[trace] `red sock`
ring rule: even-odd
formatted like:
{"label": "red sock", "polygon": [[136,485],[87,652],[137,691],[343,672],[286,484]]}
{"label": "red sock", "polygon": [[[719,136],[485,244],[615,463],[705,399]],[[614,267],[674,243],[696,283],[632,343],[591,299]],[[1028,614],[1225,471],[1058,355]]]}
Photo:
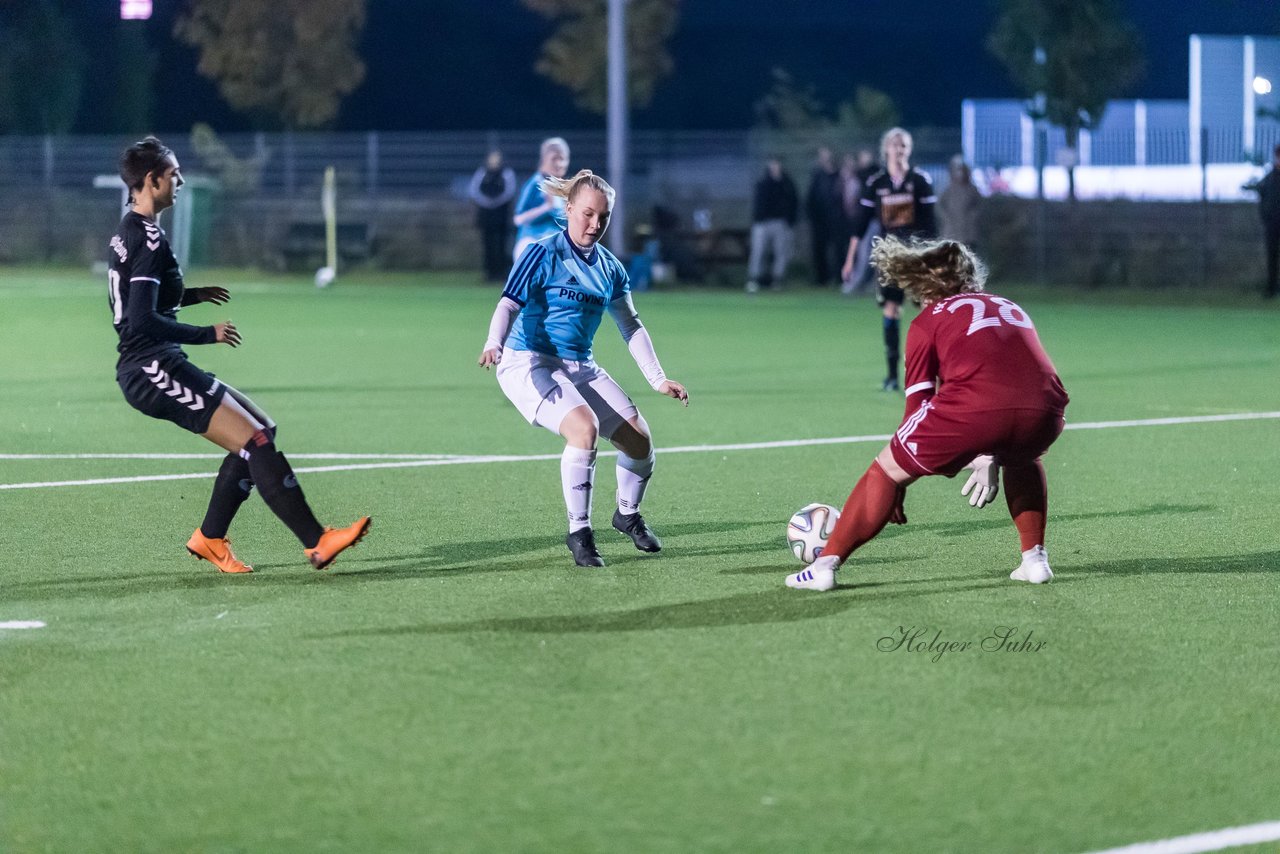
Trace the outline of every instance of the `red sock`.
{"label": "red sock", "polygon": [[833,532],[823,552],[823,556],[838,555],[843,562],[853,551],[873,538],[881,531],[890,519],[897,502],[898,486],[888,475],[876,460],[871,465],[855,486],[846,502]]}
{"label": "red sock", "polygon": [[1043,465],[1038,459],[1029,464],[1004,467],[1003,475],[1006,498],[1010,513],[1019,534],[1022,552],[1044,544],[1045,535],[1048,491],[1046,474]]}

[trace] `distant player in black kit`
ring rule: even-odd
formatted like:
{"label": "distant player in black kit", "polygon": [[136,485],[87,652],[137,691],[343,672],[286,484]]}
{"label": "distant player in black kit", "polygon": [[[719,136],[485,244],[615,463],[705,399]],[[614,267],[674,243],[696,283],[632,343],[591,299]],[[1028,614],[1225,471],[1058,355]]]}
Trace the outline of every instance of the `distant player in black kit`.
{"label": "distant player in black kit", "polygon": [[[909,165],[912,143],[912,136],[903,128],[892,128],[882,136],[881,155],[885,167],[867,179],[852,227],[852,233],[842,274],[846,282],[853,272],[859,242],[873,219],[879,219],[883,234],[906,240],[912,237],[933,238],[937,236],[935,209],[937,200],[930,178],[923,172]],[[899,391],[900,330],[899,326],[904,293],[899,287],[880,285],[877,299],[883,308],[883,326],[888,372],[882,386],[885,391]]]}
{"label": "distant player in black kit", "polygon": [[179,345],[225,343],[235,348],[242,339],[231,321],[208,326],[192,326],[176,321],[178,308],[200,302],[223,303],[231,297],[225,287],[184,288],[182,272],[157,219],[160,212],[171,207],[183,181],[175,155],[156,138],[149,137],[127,148],[120,158],[119,173],[130,191],[130,206],[110,244],[109,301],[118,338],[117,380],[128,403],[148,416],[173,422],[229,451],[217,475],[205,519],[186,545],[191,553],[214,564],[221,572],[244,573],[253,570],[233,555],[226,534],[233,517],[256,483],[265,502],[302,542],[307,559],[317,570],[327,567],[340,552],[360,541],[372,522],[364,516],[345,529],[323,529],[311,511],[287,459],[275,447],[276,424],[243,394],[191,364]]}

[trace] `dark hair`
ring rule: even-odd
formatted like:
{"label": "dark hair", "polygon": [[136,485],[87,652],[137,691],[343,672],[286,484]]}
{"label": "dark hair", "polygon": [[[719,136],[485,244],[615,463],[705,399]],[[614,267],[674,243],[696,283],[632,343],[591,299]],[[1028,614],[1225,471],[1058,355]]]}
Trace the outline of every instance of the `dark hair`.
{"label": "dark hair", "polygon": [[133,191],[141,188],[148,177],[158,172],[162,173],[166,167],[166,159],[171,157],[173,152],[154,136],[149,136],[125,149],[119,159],[118,170],[120,177],[130,191],[129,202],[133,202]]}
{"label": "dark hair", "polygon": [[1274,149],[1273,154],[1275,156],[1280,156],[1280,144],[1277,144]]}

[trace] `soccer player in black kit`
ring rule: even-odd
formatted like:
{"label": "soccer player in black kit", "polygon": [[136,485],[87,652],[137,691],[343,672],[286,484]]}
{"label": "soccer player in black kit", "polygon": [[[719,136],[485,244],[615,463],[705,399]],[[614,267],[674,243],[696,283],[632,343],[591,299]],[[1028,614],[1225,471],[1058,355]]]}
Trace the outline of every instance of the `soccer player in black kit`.
{"label": "soccer player in black kit", "polygon": [[[853,270],[859,242],[873,218],[879,218],[883,234],[906,240],[912,237],[935,238],[937,234],[935,210],[937,200],[929,175],[909,165],[913,137],[903,128],[892,128],[882,136],[881,155],[885,166],[866,181],[852,227],[852,232],[842,276],[847,282]],[[904,293],[899,287],[880,285],[876,296],[883,309],[883,328],[888,371],[881,388],[887,391],[899,391],[900,319]]]}
{"label": "soccer player in black kit", "polygon": [[127,148],[120,158],[119,173],[130,192],[130,206],[109,246],[109,302],[118,339],[117,381],[128,403],[146,415],[175,423],[229,451],[217,475],[206,516],[186,545],[192,555],[209,561],[224,573],[246,573],[253,569],[234,556],[225,535],[235,514],[256,484],[266,504],[302,542],[306,557],[317,570],[327,567],[339,553],[361,540],[372,522],[367,516],[342,529],[323,528],[313,515],[287,459],[275,447],[276,424],[246,396],[190,363],[180,345],[225,343],[235,348],[242,339],[231,322],[195,327],[176,321],[178,308],[202,302],[223,304],[231,294],[224,287],[185,288],[180,267],[157,220],[161,211],[171,207],[183,181],[176,156],[156,138],[149,137]]}

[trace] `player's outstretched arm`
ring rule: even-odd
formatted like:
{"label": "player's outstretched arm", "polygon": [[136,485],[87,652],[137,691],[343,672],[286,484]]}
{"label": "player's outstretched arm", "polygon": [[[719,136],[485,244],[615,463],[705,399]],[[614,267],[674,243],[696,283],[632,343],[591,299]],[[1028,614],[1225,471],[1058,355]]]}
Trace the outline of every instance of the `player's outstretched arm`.
{"label": "player's outstretched arm", "polygon": [[218,305],[226,303],[230,298],[230,293],[227,288],[219,286],[186,288],[183,293],[181,305],[186,306],[206,302]]}
{"label": "player's outstretched arm", "polygon": [[214,324],[215,336],[215,343],[225,343],[234,348],[239,346],[242,340],[240,335],[234,324],[230,320],[223,323]]}
{"label": "player's outstretched arm", "polygon": [[688,405],[688,392],[682,384],[667,378],[655,352],[652,340],[647,330],[639,320],[630,293],[626,293],[610,303],[608,308],[615,321],[632,357],[653,389]]}
{"label": "player's outstretched arm", "polygon": [[859,237],[851,237],[847,251],[846,258],[841,271],[842,281],[848,281],[852,275],[855,263],[857,248],[859,241]]}
{"label": "player's outstretched arm", "polygon": [[500,363],[503,346],[512,326],[514,319],[521,309],[519,303],[505,296],[500,299],[492,317],[487,337],[478,360],[478,365],[487,369]]}
{"label": "player's outstretched arm", "polygon": [[669,379],[665,379],[656,390],[663,394],[680,401],[687,407],[689,403],[689,396],[686,388],[680,383]]}

